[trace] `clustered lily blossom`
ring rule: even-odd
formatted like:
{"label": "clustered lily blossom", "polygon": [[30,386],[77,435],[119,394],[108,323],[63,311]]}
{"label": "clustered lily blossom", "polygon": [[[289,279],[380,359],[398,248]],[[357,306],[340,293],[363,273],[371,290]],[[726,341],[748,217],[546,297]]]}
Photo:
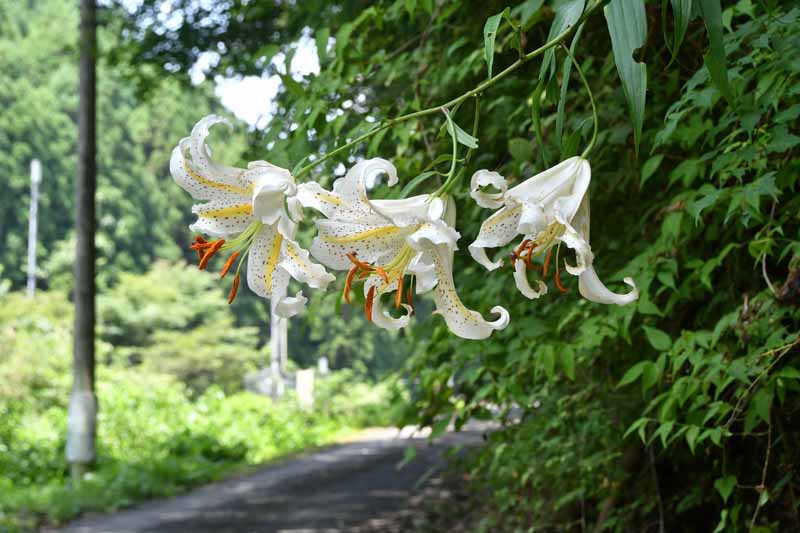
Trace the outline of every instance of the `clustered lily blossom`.
{"label": "clustered lily blossom", "polygon": [[[290,278],[313,288],[325,290],[334,277],[326,269],[346,272],[343,297],[350,304],[354,284],[363,283],[366,318],[384,329],[398,329],[407,326],[414,311],[413,296],[432,291],[436,309],[453,333],[466,339],[484,339],[509,325],[509,313],[500,305],[492,307],[493,320],[486,320],[480,313],[465,306],[457,293],[453,277],[453,258],[460,235],[455,228],[455,204],[448,195],[424,194],[403,199],[373,200],[367,196],[367,180],[384,173],[390,187],[398,182],[397,170],[390,162],[379,158],[360,161],[327,190],[315,182],[297,184],[288,170],[263,161],[251,162],[246,169],[227,167],[214,162],[205,141],[211,126],[221,123],[231,128],[227,120],[214,115],[203,118],[173,151],[169,167],[175,181],[195,199],[204,202],[192,207],[199,219],[189,227],[198,234],[190,247],[198,253],[199,268],[204,269],[219,251],[229,254],[219,274],[223,278],[237,264],[229,299],[232,303],[239,285],[241,264],[247,258],[247,284],[254,293],[269,300],[276,315],[289,318],[301,311],[308,299],[301,292],[287,296]],[[589,242],[589,184],[592,172],[587,160],[575,156],[509,189],[505,178],[496,172],[480,170],[471,179],[471,195],[482,208],[499,209],[482,224],[479,235],[468,249],[474,259],[489,270],[500,268],[502,261],[490,261],[484,249],[505,246],[520,234],[524,238],[511,254],[515,283],[524,296],[533,299],[547,293],[546,278],[555,247],[555,285],[562,291],[558,254],[561,242],[576,253],[576,266],[565,263],[565,270],[579,278],[579,291],[586,299],[600,303],[624,305],[638,299],[638,291],[630,277],[623,280],[634,288],[626,294],[612,293],[599,279],[593,268],[593,256]],[[303,216],[303,208],[311,208],[323,215],[315,221],[317,233],[309,250],[304,250],[294,239]],[[539,266],[532,259],[546,253],[536,290],[528,282],[528,271]],[[391,294],[389,310],[382,305],[382,296]],[[484,191],[489,185],[499,192]]]}
{"label": "clustered lily blossom", "polygon": [[308,253],[294,239],[297,229],[297,221],[302,218],[302,209],[297,199],[297,187],[289,171],[264,161],[251,162],[246,169],[222,166],[212,160],[205,140],[212,125],[221,123],[233,128],[228,121],[212,114],[198,122],[188,138],[182,139],[172,153],[170,164],[171,173],[176,182],[194,198],[206,202],[193,206],[192,210],[199,218],[189,229],[215,237],[208,241],[198,234],[190,247],[198,252],[199,268],[203,270],[218,251],[231,252],[220,273],[223,278],[238,259],[238,264],[229,298],[229,304],[234,300],[239,285],[241,264],[248,255],[247,284],[254,293],[270,300],[272,308],[279,316],[290,317],[298,313],[304,306],[307,300],[300,291],[293,297],[286,297],[290,277],[311,287],[324,290],[334,277],[321,266],[311,261]]}
{"label": "clustered lily blossom", "polygon": [[[511,254],[511,262],[514,269],[514,279],[520,292],[531,300],[548,293],[545,281],[555,246],[556,251],[555,284],[560,291],[567,292],[561,282],[558,252],[561,243],[574,250],[577,261],[575,266],[564,263],[567,272],[579,278],[579,293],[588,300],[599,303],[625,305],[638,299],[638,290],[630,277],[624,278],[624,282],[634,288],[626,294],[614,294],[601,282],[593,267],[594,258],[589,242],[589,200],[588,189],[591,177],[591,167],[587,160],[576,156],[538,174],[509,189],[505,178],[495,172],[480,170],[473,175],[471,182],[471,196],[481,207],[500,209],[482,223],[477,239],[468,247],[472,257],[490,271],[501,267],[502,260],[490,261],[484,249],[504,246],[520,234],[524,238]],[[528,271],[537,267],[531,259],[546,253],[542,269],[542,278],[537,280],[537,289],[531,287],[528,280]],[[491,185],[501,192],[485,193],[480,188]]]}

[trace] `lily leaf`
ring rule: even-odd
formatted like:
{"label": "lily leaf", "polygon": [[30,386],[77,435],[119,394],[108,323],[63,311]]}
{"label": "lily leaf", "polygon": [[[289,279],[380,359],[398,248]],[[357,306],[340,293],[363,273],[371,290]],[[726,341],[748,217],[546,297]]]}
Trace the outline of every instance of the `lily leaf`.
{"label": "lily leaf", "polygon": [[[669,64],[670,65],[674,62],[678,51],[684,39],[689,23],[691,19],[693,0],[670,0],[672,7],[674,22],[674,33],[671,48],[671,58]],[[666,28],[666,9],[667,1],[663,0],[662,5],[662,24]],[[665,34],[665,42],[669,42]]]}
{"label": "lily leaf", "polygon": [[641,138],[643,123],[647,84],[647,71],[645,63],[634,61],[633,55],[636,50],[644,45],[647,34],[647,23],[644,0],[612,0],[604,9],[607,24],[611,38],[614,59],[630,109],[633,124],[635,148],[637,155]]}
{"label": "lily leaf", "polygon": [[728,79],[725,56],[726,56],[723,37],[722,14],[720,0],[699,0],[699,10],[704,21],[709,39],[709,51],[704,56],[704,61],[714,84],[729,102],[734,101]]}
{"label": "lily leaf", "polygon": [[[551,40],[560,34],[569,27],[574,26],[582,14],[585,6],[585,0],[562,0],[553,6],[555,13],[553,21],[548,34],[547,41]],[[543,57],[539,75],[540,83],[544,79],[549,68],[554,67],[554,48],[551,48],[545,52]],[[548,80],[555,73],[553,68],[547,76]]]}
{"label": "lily leaf", "polygon": [[408,182],[397,197],[402,198],[407,198],[410,192],[414,190],[418,186],[425,181],[433,176],[440,174],[435,171],[427,171],[418,175]]}
{"label": "lily leaf", "polygon": [[495,42],[498,28],[504,16],[508,17],[509,15],[510,8],[506,7],[503,11],[488,18],[486,21],[484,28],[484,38],[485,46],[484,51],[488,69],[488,76],[490,80],[492,76]]}

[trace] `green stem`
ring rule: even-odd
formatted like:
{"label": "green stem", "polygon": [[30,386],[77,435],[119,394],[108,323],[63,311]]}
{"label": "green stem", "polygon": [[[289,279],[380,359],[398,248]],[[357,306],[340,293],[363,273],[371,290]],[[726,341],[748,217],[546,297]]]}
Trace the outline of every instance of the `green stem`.
{"label": "green stem", "polygon": [[486,80],[474,88],[451,100],[442,104],[384,121],[380,125],[339,147],[323,155],[317,160],[302,167],[295,175],[295,180],[308,173],[316,166],[342,152],[382,131],[404,122],[439,112],[443,109],[448,109],[459,104],[468,98],[476,95],[491,87],[532,59],[543,54],[548,50],[556,46],[567,38],[587,17],[587,16],[603,2],[599,2],[587,9],[573,26],[567,28],[551,40],[540,47],[526,54],[492,78]]}
{"label": "green stem", "polygon": [[[453,170],[452,168],[448,178],[445,182],[433,195],[434,197],[438,197],[448,192],[453,185],[461,179],[465,171],[466,166],[470,159],[473,150],[472,148],[468,148],[463,160],[463,165],[457,174],[453,174]],[[480,109],[480,101],[479,97],[475,97],[475,114],[473,123],[472,136],[477,138],[477,132],[479,123]],[[454,157],[453,163],[454,165],[456,160]]]}
{"label": "green stem", "polygon": [[584,160],[586,158],[594,147],[596,142],[598,131],[598,115],[594,98],[587,80],[584,75],[580,66],[571,52],[568,48],[564,47],[565,51],[569,56],[579,75],[583,84],[587,91],[592,109],[593,115],[593,134],[588,145],[581,156]]}

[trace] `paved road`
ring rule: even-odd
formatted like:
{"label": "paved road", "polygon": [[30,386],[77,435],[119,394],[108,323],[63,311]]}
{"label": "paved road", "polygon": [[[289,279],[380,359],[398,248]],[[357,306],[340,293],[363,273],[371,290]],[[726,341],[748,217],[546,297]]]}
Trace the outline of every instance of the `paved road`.
{"label": "paved road", "polygon": [[[481,428],[454,434],[447,434],[431,447],[423,437],[410,438],[390,429],[371,430],[359,441],[330,447],[310,455],[268,466],[254,473],[209,485],[173,499],[146,503],[114,514],[87,517],[59,531],[73,533],[130,532],[213,532],[326,533],[365,530],[392,530],[388,517],[401,511],[411,496],[423,486],[417,482],[433,471],[441,470],[446,464],[443,454],[449,447],[460,445],[470,446],[481,441]],[[396,468],[410,444],[418,449],[417,458],[401,469]],[[381,520],[386,520],[386,528],[380,528]]]}

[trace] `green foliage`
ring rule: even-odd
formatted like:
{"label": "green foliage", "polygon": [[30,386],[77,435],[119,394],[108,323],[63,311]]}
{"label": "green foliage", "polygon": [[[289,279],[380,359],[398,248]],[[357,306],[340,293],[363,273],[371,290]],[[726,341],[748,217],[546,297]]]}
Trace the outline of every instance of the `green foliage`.
{"label": "green foliage", "polygon": [[[598,100],[601,130],[592,157],[592,245],[601,279],[617,280],[632,275],[641,291],[639,302],[623,308],[598,306],[579,299],[575,285],[531,303],[516,292],[506,270],[487,275],[462,252],[455,257],[456,282],[467,306],[483,311],[500,302],[512,313],[511,327],[478,344],[453,338],[422,301],[417,303],[418,325],[406,334],[413,347],[406,369],[414,384],[406,420],[432,427],[436,436],[452,421],[459,428],[472,417],[499,419],[504,429],[493,434],[475,459],[473,477],[486,485],[504,523],[493,525],[499,530],[530,526],[624,531],[689,529],[725,531],[798,529],[797,415],[800,266],[798,172],[799,168],[798,11],[791,6],[742,0],[723,9],[720,1],[673,2],[673,40],[661,37],[670,29],[665,3],[625,2],[635,14],[636,31],[612,14],[609,24],[596,12],[569,43]],[[227,2],[199,8],[178,31],[164,27],[160,0],[145,0],[134,13],[117,12],[131,32],[116,58],[136,65],[145,86],[167,68],[186,73],[202,51],[224,49],[212,73],[259,74],[277,69],[268,62],[280,50],[291,60],[295,41],[308,26],[318,46],[321,72],[297,80],[284,75],[274,121],[262,132],[254,132],[253,155],[292,168],[310,155],[328,152],[393,117],[442,104],[487,80],[487,59],[496,73],[578,20],[586,4],[581,0],[523,2],[509,10],[509,24],[482,24],[508,7],[504,2],[318,2]],[[464,165],[463,178],[482,167],[499,171],[513,180],[529,176],[587,143],[591,133],[588,101],[571,68],[556,69],[565,53],[555,48],[480,95],[479,148]],[[319,164],[312,177],[329,186],[337,165],[376,154],[393,160],[406,183],[420,175],[415,191],[437,189],[454,159],[442,116],[384,130],[351,154]],[[314,299],[309,313],[319,329],[342,332],[328,354],[356,345],[368,332],[345,311],[337,326],[332,296]],[[487,214],[468,199],[464,179],[453,188],[464,249]],[[450,109],[453,125],[470,123],[473,106]],[[638,31],[661,19],[663,31]]]}
{"label": "green foliage", "polygon": [[[24,282],[27,241],[29,169],[31,159],[41,159],[43,172],[39,210],[39,285],[70,289],[74,246],[70,229],[72,225],[77,128],[74,119],[77,108],[77,6],[67,0],[38,0],[21,6],[6,1],[0,7],[0,105],[5,110],[0,120],[0,175],[4,176],[6,194],[0,205],[1,242],[4,252],[0,258],[6,276],[19,288]],[[191,222],[191,199],[172,184],[168,169],[169,155],[177,140],[188,134],[198,115],[221,110],[208,85],[187,89],[168,79],[153,90],[150,102],[141,102],[123,76],[125,69],[108,65],[101,59],[98,69],[98,149],[97,238],[99,283],[113,283],[120,271],[145,272],[155,258],[174,260],[189,256],[181,243],[187,241],[186,226]],[[244,149],[244,136],[238,134],[220,145],[219,157],[235,160]],[[99,34],[101,52],[117,45],[119,35],[113,25]]]}
{"label": "green foliage", "polygon": [[214,383],[228,391],[240,390],[245,375],[268,363],[269,355],[257,350],[259,343],[258,329],[251,327],[236,327],[234,317],[219,287],[218,276],[201,271],[192,266],[171,266],[158,262],[151,271],[143,275],[123,273],[114,287],[104,292],[99,298],[100,338],[115,346],[108,359],[114,362],[131,365],[142,365],[144,369],[173,375],[197,392]]}
{"label": "green foliage", "polygon": [[[431,426],[436,436],[452,421],[459,428],[472,417],[500,419],[505,429],[493,434],[474,462],[474,476],[488,486],[507,526],[586,526],[622,531],[643,530],[660,520],[667,531],[690,525],[699,530],[791,523],[798,510],[794,420],[797,412],[798,252],[797,133],[797,12],[742,1],[717,13],[718,2],[673,2],[674,23],[656,3],[625,2],[637,25],[614,15],[615,4],[608,5],[611,36],[603,16],[591,16],[569,44],[599,103],[600,132],[592,159],[593,249],[601,279],[617,280],[631,274],[642,292],[638,303],[622,308],[598,306],[579,299],[576,288],[529,302],[515,291],[506,270],[488,276],[460,252],[455,259],[456,280],[466,305],[483,311],[500,302],[513,314],[510,328],[479,344],[454,339],[423,302],[417,309],[418,325],[406,335],[414,348],[406,368],[414,383],[406,421]],[[440,104],[472,88],[519,57],[579,20],[585,3],[527,1],[506,12],[504,3],[447,2],[428,12],[415,2],[379,2],[359,11],[348,1],[337,7],[296,6],[271,23],[284,42],[296,37],[299,24],[310,25],[319,44],[321,72],[295,81],[278,97],[278,119],[259,135],[276,163],[292,166],[311,153],[324,153],[370,130],[377,122]],[[579,84],[564,52],[556,49],[481,94],[478,146],[461,176],[480,168],[494,169],[513,179],[528,176],[586,144],[592,132],[588,100]],[[390,157],[413,190],[436,190],[453,161],[444,118],[439,116],[382,132],[348,158],[321,163],[313,177],[329,185],[336,165],[362,155]],[[464,180],[451,189],[459,206],[458,223],[464,249],[487,215],[468,199]],[[326,325],[335,321],[329,297],[315,297],[310,312]],[[472,105],[449,110],[454,125],[472,122]],[[251,50],[246,31],[226,33],[227,45]],[[229,54],[220,61],[245,73],[255,64]],[[137,54],[160,53],[145,40],[128,44]],[[641,30],[661,19],[675,35]],[[159,3],[147,2],[130,20],[145,18]],[[194,27],[196,49],[212,47]],[[241,7],[235,5],[221,15],[233,17]],[[292,46],[270,43],[289,53]]]}
{"label": "green foliage", "polygon": [[[162,265],[146,276],[126,275],[114,293],[103,300],[106,309],[126,292],[151,287],[151,306],[161,306],[153,315],[167,319],[171,304],[175,319],[153,336],[184,336],[191,340],[167,340],[143,350],[144,364],[131,367],[116,360],[114,355],[120,348],[101,341],[99,359],[111,362],[98,367],[97,390],[99,404],[97,469],[75,487],[70,486],[65,456],[66,420],[70,384],[71,306],[62,293],[39,291],[34,301],[17,292],[0,297],[0,473],[0,530],[30,529],[43,520],[60,523],[82,512],[116,509],[140,500],[171,495],[273,458],[330,442],[352,428],[387,421],[388,386],[376,387],[358,383],[352,374],[341,373],[319,381],[315,397],[319,409],[304,412],[290,396],[279,404],[249,392],[226,392],[217,384],[198,387],[198,377],[186,373],[190,364],[225,383],[228,371],[221,365],[236,366],[232,350],[255,352],[247,344],[224,344],[208,337],[206,346],[193,344],[213,327],[204,321],[193,324],[182,320],[168,290],[160,296],[152,282],[170,280],[177,290],[193,285],[209,292],[207,275],[184,269],[167,269]],[[141,323],[125,324],[130,331],[147,331]],[[214,319],[231,318],[217,309]],[[158,353],[162,362],[147,362]],[[142,322],[147,322],[147,312],[142,312]],[[174,364],[186,366],[175,372]]]}

